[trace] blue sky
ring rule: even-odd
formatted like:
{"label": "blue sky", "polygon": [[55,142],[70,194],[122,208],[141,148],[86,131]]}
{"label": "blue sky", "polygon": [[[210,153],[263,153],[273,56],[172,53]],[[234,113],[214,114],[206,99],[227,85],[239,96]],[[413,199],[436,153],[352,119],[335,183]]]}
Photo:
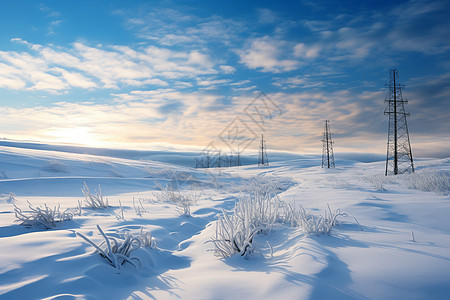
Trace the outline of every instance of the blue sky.
{"label": "blue sky", "polygon": [[[95,146],[131,147],[140,148],[156,143],[166,143],[203,147],[213,142],[215,147],[227,150],[231,146],[224,139],[239,122],[242,136],[234,139],[243,140],[264,133],[271,149],[305,152],[320,152],[323,121],[329,118],[335,141],[335,151],[386,152],[387,118],[383,115],[389,69],[398,68],[411,115],[409,122],[413,152],[421,156],[449,156],[450,45],[450,1],[307,1],[228,1],[224,3],[207,1],[1,1],[0,6],[0,133],[5,138],[61,142],[83,143]],[[268,102],[280,112],[260,126],[248,113],[250,104],[263,91]]]}

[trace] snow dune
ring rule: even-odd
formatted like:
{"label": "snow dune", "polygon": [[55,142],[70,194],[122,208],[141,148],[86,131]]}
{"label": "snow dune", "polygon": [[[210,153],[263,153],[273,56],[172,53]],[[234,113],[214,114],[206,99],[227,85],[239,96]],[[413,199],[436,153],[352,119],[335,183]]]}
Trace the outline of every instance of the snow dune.
{"label": "snow dune", "polygon": [[[346,160],[336,160],[337,168],[333,170],[321,169],[318,156],[286,156],[263,169],[254,165],[206,170],[189,168],[187,163],[169,164],[171,154],[160,153],[159,162],[132,151],[94,153],[85,150],[76,151],[65,146],[2,143],[0,147],[0,299],[304,299],[446,299],[450,293],[450,208],[449,189],[450,159],[418,160],[416,174],[388,177],[383,176],[384,163]],[[327,209],[327,203],[333,209],[339,208],[349,216],[341,217],[330,235],[307,236],[301,228],[279,223],[267,234],[258,234],[254,242],[256,251],[244,258],[238,255],[226,258],[215,257],[213,244],[209,242],[215,233],[216,222],[223,209],[231,213],[239,196],[248,193],[253,177],[276,183],[279,198],[287,203],[300,204],[309,212],[318,215]],[[99,245],[103,239],[96,228],[98,224],[108,236],[121,240],[127,231],[135,236],[143,229],[151,232],[156,241],[156,247],[141,247],[132,253],[143,265],[137,269],[125,262],[121,270],[115,269],[76,233],[81,233]],[[35,207],[46,203],[50,208],[61,204],[61,210],[69,209],[75,217],[51,229],[39,227],[26,228],[16,221],[13,204],[25,211],[29,210],[27,200]],[[158,201],[164,187],[169,184],[180,186],[180,192],[194,200],[189,216],[180,216],[175,204]],[[112,207],[105,209],[78,209],[78,202],[85,199],[80,189],[85,181],[92,193],[100,186]],[[192,154],[178,151],[176,162],[192,160]]]}

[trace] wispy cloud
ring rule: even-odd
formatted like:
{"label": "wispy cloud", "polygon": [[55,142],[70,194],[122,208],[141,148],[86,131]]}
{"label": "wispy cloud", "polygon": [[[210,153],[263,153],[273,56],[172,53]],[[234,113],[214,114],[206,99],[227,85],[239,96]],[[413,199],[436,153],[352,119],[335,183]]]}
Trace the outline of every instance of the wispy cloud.
{"label": "wispy cloud", "polygon": [[143,5],[137,10],[129,11],[123,10],[118,13],[123,17],[125,25],[129,30],[134,32],[140,38],[155,41],[160,45],[167,46],[171,46],[182,45],[189,48],[214,43],[229,45],[236,42],[236,39],[240,39],[239,33],[243,32],[245,27],[243,22],[214,15],[207,17],[200,17],[189,13],[192,9],[183,9],[182,5],[179,9],[159,7],[155,7],[147,5]]}
{"label": "wispy cloud", "polygon": [[277,73],[291,71],[297,69],[300,65],[299,61],[292,59],[284,59],[284,57],[293,57],[292,51],[288,51],[294,47],[289,47],[289,43],[285,41],[277,40],[267,36],[261,38],[253,39],[245,49],[237,51],[240,56],[240,62],[251,69],[258,69],[264,72],[270,72]]}
{"label": "wispy cloud", "polygon": [[292,88],[296,88],[300,87],[307,88],[311,88],[324,87],[325,85],[322,81],[316,78],[314,78],[314,79],[309,76],[299,77],[300,76],[296,76],[294,77],[280,78],[276,78],[273,83],[273,85],[277,86],[283,89]]}
{"label": "wispy cloud", "polygon": [[52,9],[52,8],[43,4],[39,4],[39,10],[45,14],[48,19],[51,19],[48,23],[47,30],[47,35],[54,35],[56,32],[57,27],[62,23],[65,21],[60,18],[61,17],[61,13]]}

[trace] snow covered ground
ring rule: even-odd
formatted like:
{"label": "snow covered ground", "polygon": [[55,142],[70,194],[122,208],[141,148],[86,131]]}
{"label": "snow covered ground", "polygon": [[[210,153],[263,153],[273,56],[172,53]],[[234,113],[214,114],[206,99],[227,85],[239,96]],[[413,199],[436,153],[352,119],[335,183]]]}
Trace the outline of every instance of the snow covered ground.
{"label": "snow covered ground", "polygon": [[[417,174],[383,177],[384,162],[365,163],[347,160],[337,160],[335,170],[321,169],[318,157],[289,156],[262,169],[252,165],[220,169],[195,169],[171,163],[170,153],[157,156],[161,161],[150,161],[132,151],[94,153],[88,154],[65,147],[38,147],[31,144],[1,144],[0,155],[0,299],[318,299],[444,299],[450,296],[450,208],[449,189],[450,159],[417,160],[416,164]],[[216,257],[211,239],[215,236],[216,221],[224,208],[231,214],[237,199],[254,189],[254,176],[260,184],[275,182],[279,198],[286,203],[302,205],[306,210],[318,216],[328,209],[339,209],[348,215],[339,217],[330,235],[306,235],[302,228],[279,222],[266,234],[258,234],[253,243],[256,250],[248,256]],[[136,269],[129,263],[122,264],[120,270],[113,267],[76,233],[80,233],[99,245],[103,241],[97,225],[109,236],[121,241],[127,231],[136,237],[141,230],[152,233],[156,246],[139,248],[130,254],[139,259],[141,266]],[[57,206],[74,214],[73,218],[48,230],[40,226],[28,228],[16,220],[14,204],[25,213],[30,210],[27,201],[35,208],[46,204],[52,208]],[[105,209],[86,209],[82,190],[84,182],[94,194],[100,185],[111,206]],[[180,215],[180,205],[162,201],[167,185],[177,186],[176,194],[191,199],[190,216]],[[177,160],[187,161],[182,152],[176,152]],[[185,156],[192,160],[192,153]]]}

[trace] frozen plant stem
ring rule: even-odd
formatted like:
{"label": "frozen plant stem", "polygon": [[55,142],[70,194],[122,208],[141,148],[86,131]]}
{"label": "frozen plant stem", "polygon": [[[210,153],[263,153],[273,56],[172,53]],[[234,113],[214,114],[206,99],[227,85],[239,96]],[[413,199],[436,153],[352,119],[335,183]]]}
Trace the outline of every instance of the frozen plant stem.
{"label": "frozen plant stem", "polygon": [[84,181],[84,186],[82,187],[82,191],[85,197],[85,202],[87,206],[87,207],[95,209],[100,208],[108,208],[109,206],[108,199],[103,197],[101,189],[101,187],[99,184],[99,190],[96,195],[91,194],[88,187],[86,183]]}
{"label": "frozen plant stem", "polygon": [[48,229],[56,227],[56,224],[73,219],[73,214],[66,209],[64,212],[60,213],[60,205],[51,209],[44,202],[44,207],[33,207],[29,201],[28,204],[31,211],[28,213],[23,212],[21,209],[14,204],[14,210],[17,220],[22,222],[22,225],[28,226],[32,226],[32,227],[41,225]]}
{"label": "frozen plant stem", "polygon": [[114,214],[118,220],[125,220],[123,211],[123,207],[120,200],[119,199],[120,213],[121,214],[118,214],[114,212]]}
{"label": "frozen plant stem", "polygon": [[[100,254],[104,258],[116,269],[121,269],[121,266],[126,262],[131,263],[137,270],[138,266],[134,261],[137,261],[140,265],[141,263],[138,257],[130,257],[130,253],[135,250],[141,247],[141,240],[128,234],[127,235],[125,240],[120,244],[116,239],[109,237],[108,238],[99,225],[97,225],[97,229],[104,239],[105,241],[99,245],[96,244],[84,235],[78,232],[75,233],[88,243],[94,247]],[[106,248],[102,249],[102,244],[106,244]]]}

